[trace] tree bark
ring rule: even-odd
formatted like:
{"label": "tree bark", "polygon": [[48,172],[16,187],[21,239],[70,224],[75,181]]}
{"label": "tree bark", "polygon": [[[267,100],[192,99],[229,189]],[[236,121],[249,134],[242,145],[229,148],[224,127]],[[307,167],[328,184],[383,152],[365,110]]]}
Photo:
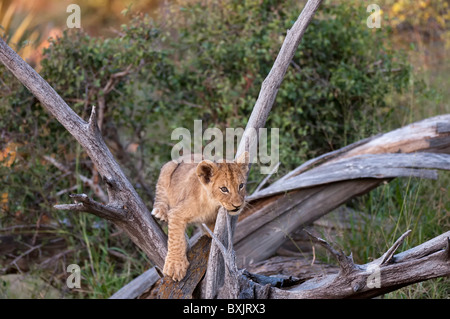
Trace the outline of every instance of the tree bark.
{"label": "tree bark", "polygon": [[298,284],[291,280],[287,280],[287,285],[292,284],[290,288],[284,284],[285,290],[276,287],[285,280],[271,277],[256,276],[238,268],[230,237],[227,249],[214,235],[213,238],[224,257],[227,268],[227,281],[219,291],[218,297],[232,299],[305,299],[358,298],[372,298],[400,288],[404,286],[425,280],[450,275],[450,231],[443,234],[421,245],[397,255],[393,255],[405,238],[412,231],[408,230],[393,244],[384,255],[369,264],[359,265],[354,263],[352,255],[348,256],[332,247],[329,243],[310,234],[312,241],[326,248],[336,259],[340,268],[339,273],[316,277],[305,282]]}
{"label": "tree bark", "polygon": [[317,237],[315,241],[321,245],[325,245],[335,256],[340,266],[340,272],[336,275],[328,275],[321,278],[315,278],[285,290],[272,288],[270,292],[270,298],[279,299],[286,298],[290,299],[299,298],[372,298],[398,289],[411,284],[430,279],[450,275],[450,231],[420,245],[394,256],[395,250],[399,247],[405,236],[409,234],[409,230],[381,257],[373,262],[362,265],[355,264],[350,256],[346,256],[341,252],[332,249],[330,245]]}

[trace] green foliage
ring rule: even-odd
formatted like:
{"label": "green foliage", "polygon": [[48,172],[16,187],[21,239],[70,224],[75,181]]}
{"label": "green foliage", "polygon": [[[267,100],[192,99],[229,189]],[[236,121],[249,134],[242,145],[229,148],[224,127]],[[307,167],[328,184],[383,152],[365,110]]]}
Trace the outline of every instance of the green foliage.
{"label": "green foliage", "polygon": [[[276,103],[267,123],[267,127],[279,127],[281,134],[281,162],[288,171],[308,158],[340,147],[360,138],[378,132],[387,115],[384,97],[390,91],[402,89],[408,83],[409,68],[401,55],[393,53],[386,45],[386,30],[373,32],[365,26],[365,13],[361,10],[352,10],[345,6],[323,6],[319,15],[308,28],[298,51],[279,91]],[[176,35],[163,41],[176,52],[181,64],[178,68],[183,90],[190,102],[203,107],[194,111],[194,117],[204,119],[208,124],[221,127],[230,126],[243,126],[251,111],[263,80],[269,72],[284,38],[286,30],[291,27],[297,16],[292,2],[266,1],[261,6],[260,1],[230,1],[220,6],[195,4],[181,11],[183,23],[175,23]],[[399,72],[390,72],[395,68]]]}
{"label": "green foliage", "polygon": [[[139,173],[154,184],[159,166],[169,158],[171,145],[170,134],[173,128],[182,126],[192,130],[194,119],[202,119],[205,127],[244,127],[256,99],[262,82],[273,64],[286,32],[297,18],[298,10],[294,2],[268,1],[228,1],[221,4],[192,4],[171,13],[158,23],[143,15],[136,15],[128,25],[123,25],[117,37],[105,39],[92,37],[80,31],[66,32],[45,51],[45,58],[42,62],[42,75],[83,118],[88,118],[91,106],[100,104],[104,98],[106,107],[102,130],[105,137],[133,179],[137,176],[136,162],[139,162]],[[378,131],[388,115],[384,95],[394,90],[400,90],[407,84],[409,68],[399,56],[386,47],[386,31],[378,30],[374,32],[364,25],[366,15],[363,9],[355,10],[346,6],[324,6],[307,31],[279,92],[274,108],[267,122],[267,127],[279,127],[282,170],[290,170],[308,158],[340,147]],[[29,131],[36,127],[48,129],[47,133],[36,137],[47,153],[56,154],[59,159],[63,151],[66,159],[76,152],[63,140],[71,140],[63,128],[47,115],[27,91],[19,86],[10,92],[7,104],[12,108],[3,114],[2,120],[11,132]],[[132,143],[139,145],[138,153],[128,154],[123,150]],[[27,119],[28,123],[19,127],[11,127],[17,118]],[[113,77],[122,71],[128,71],[125,76]],[[109,85],[112,90],[104,91]],[[397,68],[400,72],[390,72]],[[12,109],[15,114],[7,114]]]}
{"label": "green foliage", "polygon": [[[243,127],[251,111],[263,80],[270,70],[285,34],[295,20],[298,13],[291,2],[269,1],[228,1],[220,5],[193,4],[171,14],[163,24],[151,21],[148,17],[138,16],[122,28],[118,37],[106,39],[95,38],[80,32],[66,32],[45,52],[46,57],[42,62],[42,75],[82,117],[87,118],[92,105],[98,105],[101,98],[107,99],[103,135],[117,141],[117,131],[123,145],[136,141],[143,149],[146,158],[159,153],[163,158],[156,165],[168,159],[171,129],[181,126],[192,128],[194,119],[203,119],[205,126],[228,127]],[[281,134],[281,160],[288,171],[308,158],[341,147],[350,142],[378,131],[386,115],[384,95],[395,89],[402,89],[407,82],[409,69],[398,56],[385,47],[385,32],[373,31],[364,26],[364,12],[343,7],[324,6],[319,17],[310,25],[281,87],[267,127],[279,127]],[[130,74],[114,80],[114,89],[110,92],[103,92],[114,75],[128,69]],[[399,67],[401,72],[390,72]]]}

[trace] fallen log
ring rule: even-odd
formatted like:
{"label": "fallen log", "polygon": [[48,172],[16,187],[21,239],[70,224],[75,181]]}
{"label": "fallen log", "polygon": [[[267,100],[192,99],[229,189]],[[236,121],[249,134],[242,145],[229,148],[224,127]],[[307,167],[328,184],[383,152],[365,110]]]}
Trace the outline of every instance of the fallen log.
{"label": "fallen log", "polygon": [[372,298],[414,283],[434,278],[450,275],[450,230],[418,246],[399,254],[394,255],[397,250],[411,231],[408,230],[379,258],[372,262],[362,265],[355,264],[351,254],[347,256],[344,252],[336,249],[326,241],[309,234],[312,241],[324,247],[335,257],[340,269],[339,273],[319,276],[298,284],[293,280],[286,280],[293,285],[283,289],[276,286],[283,278],[270,278],[270,280],[262,280],[244,270],[238,268],[231,238],[229,240],[227,248],[214,236],[212,240],[216,241],[224,258],[227,269],[225,283],[219,291],[218,298],[239,299],[245,298],[258,299],[298,299],[365,298]]}
{"label": "fallen log", "polygon": [[396,255],[394,253],[409,233],[409,231],[400,237],[386,253],[375,261],[362,265],[355,264],[350,256],[346,256],[343,252],[337,251],[324,241],[313,237],[315,242],[326,247],[337,258],[340,268],[340,273],[327,275],[320,278],[315,278],[285,290],[271,288],[270,298],[278,299],[285,298],[291,299],[300,298],[372,298],[398,289],[411,284],[430,279],[450,275],[450,231],[434,238],[420,245]]}
{"label": "fallen log", "polygon": [[[442,115],[414,123],[383,135],[378,135],[307,162],[269,186],[247,197],[249,205],[241,215],[235,231],[234,241],[239,266],[244,267],[251,262],[258,262],[271,256],[285,240],[285,236],[296,229],[312,222],[354,197],[366,193],[379,185],[396,177],[416,177],[437,179],[437,172],[433,169],[450,170],[450,145],[450,134],[443,123],[450,123],[450,115]],[[385,151],[394,153],[381,153]],[[400,153],[404,151],[412,153]]]}

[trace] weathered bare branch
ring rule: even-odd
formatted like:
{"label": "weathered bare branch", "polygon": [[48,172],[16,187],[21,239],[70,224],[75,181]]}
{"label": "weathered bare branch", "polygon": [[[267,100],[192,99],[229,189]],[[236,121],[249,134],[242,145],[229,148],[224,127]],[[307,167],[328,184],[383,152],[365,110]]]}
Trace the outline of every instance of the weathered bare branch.
{"label": "weathered bare branch", "polygon": [[126,221],[128,217],[129,213],[127,210],[122,207],[115,207],[109,204],[108,205],[104,205],[95,201],[90,198],[85,194],[71,194],[70,197],[74,199],[78,203],[72,204],[67,204],[55,205],[54,208],[62,210],[65,210],[81,212],[86,212],[91,213],[99,217],[112,221]]}
{"label": "weathered bare branch", "polygon": [[262,189],[261,188],[265,186],[265,185],[272,176],[278,169],[281,163],[279,162],[278,162],[271,171],[260,183],[254,191],[255,194],[257,192]]}
{"label": "weathered bare branch", "polygon": [[[271,70],[262,84],[259,95],[247,124],[236,153],[236,159],[247,149],[252,149],[251,146],[257,144],[257,135],[251,133],[252,131],[264,127],[266,121],[269,113],[272,107],[286,72],[302,38],[305,31],[322,1],[323,0],[308,0],[300,15],[290,30],[287,31],[287,35]],[[206,276],[208,285],[206,289],[206,296],[210,297],[216,295],[219,287],[223,284],[224,272],[224,267],[219,253],[214,242],[211,247],[211,251],[208,266],[208,270]],[[226,219],[225,217],[227,213],[225,209],[220,209],[216,222],[215,232],[220,241],[224,242],[227,236],[226,231]],[[231,230],[234,231],[237,221],[237,215],[231,220]]]}
{"label": "weathered bare branch", "polygon": [[320,238],[316,237],[309,232],[305,230],[306,234],[310,237],[313,243],[316,243],[328,250],[336,259],[338,263],[342,273],[347,274],[353,272],[351,271],[355,271],[356,267],[353,260],[352,253],[348,256],[345,255],[343,251],[339,251],[333,248],[329,243],[324,240]]}
{"label": "weathered bare branch", "polygon": [[325,163],[308,171],[285,180],[282,184],[278,183],[249,196],[248,200],[254,200],[271,195],[282,193],[296,189],[307,188],[330,183],[364,178],[387,179],[398,177],[415,177],[431,179],[437,179],[437,172],[432,169],[450,170],[450,155],[445,154],[423,153],[401,154],[402,153],[391,154],[376,154],[360,155],[349,158],[345,158],[329,163]]}
{"label": "weathered bare branch", "polygon": [[393,261],[393,258],[394,254],[399,247],[403,242],[406,237],[411,233],[411,230],[407,230],[401,237],[400,236],[397,240],[382,257],[382,259],[380,265],[382,266],[387,264]]}
{"label": "weathered bare branch", "polygon": [[[338,274],[327,275],[320,278],[315,278],[285,290],[277,289],[271,289],[270,294],[271,298],[368,298],[375,297],[411,284],[430,279],[450,275],[450,257],[448,251],[449,231],[439,236],[418,246],[396,255],[387,263],[381,263],[389,253],[384,254],[383,257],[373,262],[363,265],[355,265],[353,271],[347,273],[341,272]],[[405,232],[397,242],[401,241],[409,232]],[[398,246],[394,243],[393,247]],[[417,254],[418,250],[422,253]]]}
{"label": "weathered bare branch", "polygon": [[[153,218],[145,205],[123,172],[104,142],[97,124],[97,115],[94,107],[89,122],[84,121],[70,108],[48,83],[0,38],[0,60],[14,75],[69,132],[80,144],[86,151],[99,173],[106,182],[109,201],[108,205],[115,207],[125,207],[129,213],[126,221],[121,220],[121,216],[117,216],[115,223],[124,230],[137,245],[144,251],[154,263],[162,268],[167,250],[167,237]],[[80,205],[69,207],[73,209],[80,209]]]}
{"label": "weathered bare branch", "polygon": [[[365,298],[378,296],[410,284],[438,277],[450,275],[450,232],[445,233],[421,245],[397,255],[393,256],[393,252],[398,248],[410,231],[406,231],[383,256],[375,261],[364,265],[356,265],[351,256],[347,256],[341,251],[336,250],[324,240],[309,234],[313,241],[323,246],[335,256],[340,266],[341,271],[337,274],[319,276],[298,284],[291,280],[284,283],[293,285],[282,290],[276,287],[277,283],[283,280],[282,278],[269,281],[259,280],[253,275],[241,270],[237,270],[231,254],[225,251],[224,256],[226,263],[232,265],[235,270],[231,271],[219,293],[219,297],[226,298],[300,298]],[[421,250],[421,254],[416,253]]]}

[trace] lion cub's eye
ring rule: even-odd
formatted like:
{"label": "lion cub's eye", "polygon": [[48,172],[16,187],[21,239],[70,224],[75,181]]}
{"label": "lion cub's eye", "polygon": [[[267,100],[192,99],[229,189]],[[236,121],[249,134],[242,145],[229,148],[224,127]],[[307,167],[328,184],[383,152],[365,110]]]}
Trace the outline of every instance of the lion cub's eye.
{"label": "lion cub's eye", "polygon": [[244,184],[242,182],[239,186],[239,190],[243,188]]}
{"label": "lion cub's eye", "polygon": [[220,190],[225,193],[228,193],[229,191],[227,187],[220,187]]}

